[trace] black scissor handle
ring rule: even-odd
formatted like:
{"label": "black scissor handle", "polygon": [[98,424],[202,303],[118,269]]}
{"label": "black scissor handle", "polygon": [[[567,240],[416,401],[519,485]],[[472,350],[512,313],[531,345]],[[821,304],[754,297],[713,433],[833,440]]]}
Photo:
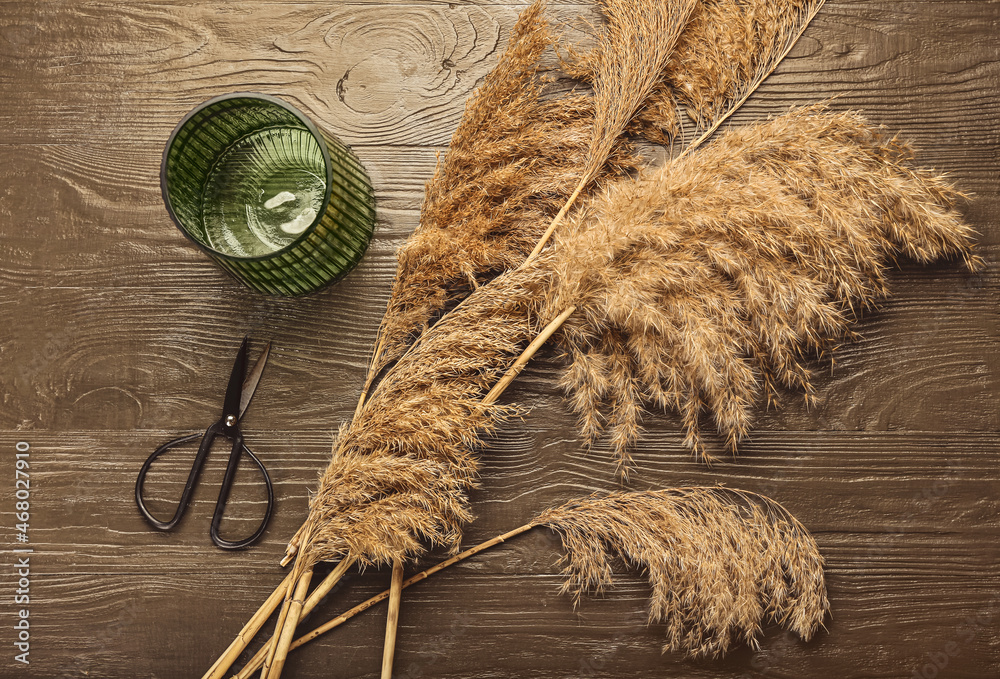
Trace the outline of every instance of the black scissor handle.
{"label": "black scissor handle", "polygon": [[[224,433],[225,425],[220,422],[209,427],[204,434],[193,434],[179,437],[160,446],[149,456],[140,469],[135,486],[135,499],[140,512],[151,525],[160,530],[169,531],[179,523],[188,505],[199,475],[216,436]],[[250,449],[244,445],[242,437],[237,431],[223,482],[212,518],[210,533],[213,542],[222,549],[233,550],[248,546],[261,537],[272,514],[274,501],[273,485],[269,475],[262,463]],[[262,473],[266,486],[268,498],[265,516],[254,534],[244,540],[230,541],[223,539],[218,532],[238,466],[242,450],[246,452]],[[154,517],[145,504],[143,494],[145,480],[152,463],[161,455],[172,448],[191,441],[200,436],[202,440],[177,507],[171,519],[165,522]]]}
{"label": "black scissor handle", "polygon": [[[274,502],[274,496],[272,480],[263,464],[257,457],[243,442],[240,436],[235,442],[228,464],[211,523],[210,534],[213,543],[222,549],[235,550],[249,546],[258,540],[263,534],[272,513]],[[265,514],[256,531],[250,537],[237,541],[229,541],[222,538],[219,534],[219,529],[234,479],[239,460],[239,454],[241,449],[246,452],[259,469],[265,482],[267,493],[267,506]]]}
{"label": "black scissor handle", "polygon": [[[149,523],[158,530],[168,531],[175,527],[182,517],[190,500],[197,478],[209,452],[214,435],[215,424],[203,434],[197,433],[176,438],[160,446],[144,462],[137,477],[135,489],[135,499],[140,512]],[[162,521],[153,516],[145,504],[143,497],[143,489],[147,474],[153,462],[162,454],[175,447],[193,440],[202,436],[202,441],[186,482],[185,487],[177,507],[171,519],[167,521]]]}

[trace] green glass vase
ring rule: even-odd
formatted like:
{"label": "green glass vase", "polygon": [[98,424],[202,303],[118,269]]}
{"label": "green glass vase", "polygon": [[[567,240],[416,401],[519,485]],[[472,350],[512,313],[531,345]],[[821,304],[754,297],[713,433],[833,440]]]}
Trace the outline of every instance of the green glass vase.
{"label": "green glass vase", "polygon": [[352,151],[337,139],[316,127],[304,114],[276,97],[251,93],[233,93],[210,99],[186,115],[170,135],[161,164],[161,191],[170,216],[183,233],[238,280],[263,293],[292,296],[313,292],[341,278],[359,262],[367,247],[375,225],[374,196],[368,175]]}

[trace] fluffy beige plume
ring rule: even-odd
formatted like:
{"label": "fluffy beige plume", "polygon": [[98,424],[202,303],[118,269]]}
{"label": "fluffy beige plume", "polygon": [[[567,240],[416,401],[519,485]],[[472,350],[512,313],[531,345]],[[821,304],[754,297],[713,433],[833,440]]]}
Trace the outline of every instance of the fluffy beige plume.
{"label": "fluffy beige plume", "polygon": [[[465,297],[476,286],[503,271],[517,267],[536,243],[548,222],[573,191],[588,161],[588,149],[595,116],[593,98],[577,92],[554,97],[543,97],[543,57],[553,44],[538,1],[521,13],[503,56],[470,100],[445,157],[428,184],[419,226],[397,254],[399,263],[380,337],[383,348],[372,370],[377,371],[400,356],[412,342],[450,304]],[[618,139],[602,172],[606,178],[634,170],[638,160],[628,144]]]}
{"label": "fluffy beige plume", "polygon": [[580,182],[584,185],[592,179],[604,164],[616,141],[662,80],[664,70],[699,0],[600,0],[600,5],[608,22],[597,47],[589,56],[593,72],[590,78],[593,87],[596,112],[590,146],[588,162]]}
{"label": "fluffy beige plume", "polygon": [[883,269],[900,254],[924,262],[958,255],[974,266],[972,231],[951,207],[958,194],[942,177],[908,166],[909,150],[851,113],[831,114],[813,106],[732,132],[680,161],[613,184],[574,215],[539,266],[551,270],[551,282],[538,318],[550,319],[572,304],[579,309],[565,324],[560,341],[571,362],[561,381],[589,439],[610,426],[612,443],[627,468],[627,448],[637,437],[645,404],[680,411],[687,430],[687,444],[707,457],[699,432],[700,419],[709,414],[732,450],[750,427],[752,408],[763,394],[772,399],[781,386],[813,394],[808,360],[846,336],[856,311],[887,295]]}
{"label": "fluffy beige plume", "polygon": [[694,118],[697,134],[710,133],[742,105],[784,58],[823,5],[825,0],[700,0],[664,72],[664,77],[637,118],[633,131],[660,143],[668,144],[676,137],[685,118]]}
{"label": "fluffy beige plume", "polygon": [[584,591],[601,591],[613,583],[612,563],[616,558],[647,574],[652,590],[649,608],[650,622],[665,622],[667,641],[663,649],[698,656],[722,656],[735,642],[755,646],[763,622],[774,621],[808,641],[821,625],[829,608],[823,572],[823,559],[807,530],[777,502],[756,494],[717,487],[617,493],[578,500],[541,514],[534,522],[557,531],[567,552],[564,589],[578,599]]}
{"label": "fluffy beige plume", "polygon": [[349,553],[363,564],[388,563],[420,553],[425,542],[457,548],[461,540],[461,525],[471,520],[466,493],[478,480],[476,456],[483,436],[512,411],[510,407],[483,404],[483,397],[533,334],[526,297],[534,271],[507,273],[476,290],[465,302],[432,327],[380,382],[351,424],[340,433],[331,461],[310,504],[303,558],[308,562],[337,560]]}
{"label": "fluffy beige plume", "polygon": [[[808,641],[822,624],[829,610],[821,555],[808,531],[776,501],[753,493],[717,487],[698,487],[600,495],[574,500],[542,513],[530,522],[467,549],[401,582],[402,590],[456,564],[544,525],[559,533],[567,552],[564,591],[573,593],[577,604],[584,591],[601,591],[613,583],[613,563],[620,561],[647,574],[652,590],[649,609],[650,623],[665,622],[668,639],[664,650],[683,652],[695,657],[723,655],[736,642],[756,647],[761,625],[774,621]],[[391,595],[388,589],[302,635],[290,647],[295,649],[334,629]],[[254,658],[237,677],[250,677],[260,665],[261,658]]]}
{"label": "fluffy beige plume", "polygon": [[517,268],[543,235],[544,227],[560,209],[591,190],[593,180],[606,181],[637,168],[638,157],[622,134],[625,129],[662,143],[677,131],[678,110],[692,111],[702,128],[711,128],[737,108],[782,59],[821,5],[823,1],[781,0],[602,0],[600,7],[608,21],[595,49],[568,67],[569,73],[593,87],[592,95],[575,92],[552,97],[544,95],[544,56],[554,43],[538,1],[523,12],[512,31],[508,48],[469,102],[444,159],[429,182],[418,228],[398,253],[399,264],[383,323],[370,378],[398,357],[446,308],[501,271]]}

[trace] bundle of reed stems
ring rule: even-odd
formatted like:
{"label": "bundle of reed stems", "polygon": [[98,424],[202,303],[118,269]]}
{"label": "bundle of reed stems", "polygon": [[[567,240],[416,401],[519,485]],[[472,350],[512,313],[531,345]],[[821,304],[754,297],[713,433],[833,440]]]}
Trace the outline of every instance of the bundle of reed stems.
{"label": "bundle of reed stems", "polygon": [[[399,267],[354,418],[342,428],[302,528],[289,543],[292,571],[207,675],[220,678],[275,608],[281,606],[273,638],[250,664],[269,679],[279,676],[299,622],[353,565],[393,567],[382,676],[390,676],[401,590],[427,575],[403,579],[405,563],[437,545],[455,554],[436,570],[540,524],[560,532],[569,556],[567,588],[577,594],[609,583],[608,549],[650,573],[652,618],[667,624],[667,648],[702,656],[723,654],[735,640],[753,644],[762,619],[773,618],[808,639],[828,609],[819,554],[805,529],[774,502],[748,493],[698,488],[590,498],[547,512],[531,523],[459,555],[463,525],[472,519],[467,493],[476,483],[482,438],[519,409],[496,401],[534,353],[554,336],[568,360],[562,381],[587,441],[608,431],[624,477],[644,412],[652,405],[681,413],[689,447],[709,461],[702,425],[710,418],[731,451],[749,430],[755,405],[790,390],[814,397],[809,360],[849,336],[855,314],[886,295],[885,267],[904,255],[922,262],[958,255],[973,267],[972,233],[953,208],[959,195],[941,176],[911,167],[909,148],[853,114],[808,107],[735,131],[701,147],[786,56],[822,5],[822,0],[600,0],[605,23],[590,51],[573,50],[552,36],[539,0],[521,14],[499,63],[470,101],[447,154],[429,183],[419,226],[399,254]],[[542,62],[559,45],[563,72],[580,83],[570,90],[559,86]],[[674,157],[660,166],[644,161],[636,142],[668,144]],[[338,565],[310,594],[313,570],[320,561]]]}

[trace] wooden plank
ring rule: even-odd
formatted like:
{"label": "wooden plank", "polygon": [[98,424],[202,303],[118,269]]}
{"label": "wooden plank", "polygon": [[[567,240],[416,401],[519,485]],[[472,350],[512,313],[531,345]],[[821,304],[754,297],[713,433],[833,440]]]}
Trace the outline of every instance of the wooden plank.
{"label": "wooden plank", "polygon": [[[1000,498],[992,491],[1000,481],[1000,442],[994,434],[866,434],[827,432],[762,432],[739,458],[705,466],[684,452],[679,433],[650,435],[637,450],[634,489],[723,484],[776,497],[818,536],[864,532],[890,546],[896,538],[957,532],[991,538],[1000,535]],[[252,550],[250,563],[214,549],[206,535],[228,451],[222,445],[210,460],[181,529],[168,535],[149,530],[135,507],[132,491],[139,465],[154,448],[180,432],[156,430],[0,432],[0,449],[10,451],[20,439],[31,445],[33,513],[30,543],[45,554],[48,569],[72,568],[76,573],[155,572],[253,572],[272,573],[286,542],[304,517],[307,497],[330,456],[330,433],[268,428],[251,435],[249,442],[270,470],[279,500],[275,518],[264,543]],[[616,461],[604,450],[585,451],[575,441],[552,437],[560,432],[556,415],[546,410],[528,418],[527,427],[507,425],[482,455],[482,484],[471,495],[478,519],[469,529],[468,543],[473,544],[520,525],[547,508],[598,490],[611,490],[617,486]],[[155,512],[168,517],[180,494],[192,457],[173,455],[153,469],[147,495]],[[253,467],[246,464],[231,502],[232,535],[251,533],[263,512],[264,496]],[[973,563],[994,569],[1000,544],[985,546]],[[504,569],[535,571],[530,553],[508,558]],[[13,457],[3,457],[0,472],[13,477]],[[2,520],[13,523],[12,502],[0,506]]]}
{"label": "wooden plank", "polygon": [[[411,590],[405,598],[400,621],[397,676],[473,677],[658,676],[674,677],[807,676],[909,676],[954,642],[962,651],[950,654],[948,677],[988,678],[996,668],[997,647],[992,626],[1000,613],[996,593],[1000,578],[967,568],[953,571],[933,564],[961,562],[968,554],[945,546],[916,542],[899,551],[899,564],[911,573],[892,575],[858,567],[830,569],[830,591],[836,615],[809,645],[770,627],[759,650],[740,649],[720,661],[689,661],[672,654],[660,655],[663,633],[657,625],[646,626],[647,586],[636,576],[621,576],[615,589],[602,599],[586,598],[575,612],[570,598],[558,594],[560,579],[554,575],[533,576],[509,572],[500,577],[469,572],[443,574]],[[82,575],[36,576],[38,653],[30,671],[34,677],[73,672],[115,676],[199,676],[236,632],[269,587],[210,574],[188,574],[182,577],[144,574],[86,576]],[[377,636],[384,608],[377,608],[292,656],[288,670],[294,678],[371,676],[377,669],[381,650],[369,641]],[[385,588],[386,573],[371,573],[362,578],[354,575],[308,620],[310,626]],[[553,563],[558,559],[542,536],[532,536],[535,548]],[[184,647],[184,654],[164,645],[160,630],[175,629],[170,644]],[[893,644],[882,642],[891,633]]]}
{"label": "wooden plank", "polygon": [[[180,4],[128,6],[97,3],[75,3],[50,7],[41,17],[48,29],[42,41],[33,32],[20,44],[6,43],[2,57],[12,62],[6,76],[8,87],[26,86],[20,77],[41,78],[46,86],[29,88],[41,96],[23,99],[15,110],[6,105],[0,121],[23,120],[22,116],[40,116],[32,126],[50,140],[86,129],[86,137],[127,132],[129,136],[159,144],[183,113],[202,100],[224,91],[261,91],[283,95],[315,116],[316,121],[351,143],[408,142],[412,137],[448,139],[468,93],[494,63],[501,35],[505,35],[517,13],[512,7],[446,6],[333,6],[317,4],[246,6],[235,13],[228,7]],[[7,19],[11,24],[30,25],[38,19],[34,8],[18,4]],[[23,135],[3,137],[4,142],[42,139]],[[68,109],[62,93],[74,93]],[[87,55],[81,59],[65,59],[66,54]]]}
{"label": "wooden plank", "polygon": [[[159,154],[133,145],[110,152],[101,146],[17,145],[8,148],[9,160],[0,169],[0,181],[8,187],[0,193],[0,215],[9,220],[0,243],[0,285],[57,287],[134,288],[136,279],[142,279],[142,288],[177,287],[190,277],[207,275],[209,260],[181,236],[168,217],[161,198],[158,173]],[[417,223],[425,182],[431,178],[436,160],[435,149],[416,147],[371,148],[361,154],[375,188],[379,218],[372,246],[362,269],[368,285],[354,285],[380,290],[391,282],[395,267],[394,252]],[[1000,254],[1000,234],[986,226],[1000,207],[1000,184],[986,162],[991,157],[989,148],[960,159],[961,147],[953,146],[951,161],[922,154],[919,164],[947,173],[961,189],[975,194],[961,209],[980,232],[980,247],[988,259]],[[961,273],[966,287],[990,290],[990,269],[979,277]],[[938,265],[928,268],[908,267],[908,272],[932,271],[946,273],[961,270],[954,265]],[[44,201],[30,190],[19,191],[16,187],[34,187],[44,182],[52,192]],[[49,230],[57,228],[60,240],[52,244]],[[53,253],[59,255],[59,268],[50,266]],[[905,293],[906,283],[893,287]],[[210,282],[198,279],[194,285],[205,285]]]}
{"label": "wooden plank", "polygon": [[[46,4],[43,10],[25,3],[10,4],[4,21],[12,38],[0,43],[0,57],[8,64],[2,84],[25,95],[0,102],[0,143],[80,143],[81,139],[135,139],[160,147],[179,117],[200,101],[227,91],[254,90],[285,96],[350,144],[446,144],[470,92],[492,65],[520,5],[398,5],[255,4],[235,10],[226,4],[146,3],[136,6],[90,2]],[[992,94],[1000,81],[994,36],[997,28],[986,3],[910,2],[868,5],[830,1],[799,47],[737,120],[835,96],[895,128],[925,125],[915,140],[933,146],[963,123],[974,125],[997,143],[998,105]],[[572,23],[578,15],[594,16],[585,4],[557,8],[556,19]],[[974,135],[961,133],[960,140],[976,147]],[[935,36],[932,49],[926,46],[926,36]]]}
{"label": "wooden plank", "polygon": [[[98,287],[106,272],[94,257],[77,277],[87,292],[73,286],[22,288],[9,308],[18,321],[0,341],[11,370],[2,389],[6,399],[0,422],[5,428],[27,425],[45,429],[97,427],[167,427],[175,423],[205,424],[218,405],[240,336],[273,340],[275,350],[254,408],[257,416],[285,414],[304,428],[333,428],[353,411],[385,301],[391,256],[377,250],[339,286],[304,300],[265,299],[228,280],[209,261],[180,265],[142,289],[135,287],[157,265],[153,257],[124,273],[118,287]],[[820,404],[810,410],[795,393],[787,394],[782,409],[758,412],[759,429],[838,429],[857,430],[996,431],[1000,425],[998,409],[983,407],[1000,388],[1000,276],[993,272],[975,276],[944,263],[926,270],[910,269],[891,278],[899,294],[856,325],[862,339],[838,349],[832,371],[828,362],[814,362]],[[532,405],[539,395],[552,394],[561,364],[550,349],[518,381],[507,399]],[[655,414],[646,420],[651,427],[680,428],[675,416]],[[209,298],[201,293],[211,285],[223,293]],[[565,415],[560,427],[571,426],[572,418]]]}

